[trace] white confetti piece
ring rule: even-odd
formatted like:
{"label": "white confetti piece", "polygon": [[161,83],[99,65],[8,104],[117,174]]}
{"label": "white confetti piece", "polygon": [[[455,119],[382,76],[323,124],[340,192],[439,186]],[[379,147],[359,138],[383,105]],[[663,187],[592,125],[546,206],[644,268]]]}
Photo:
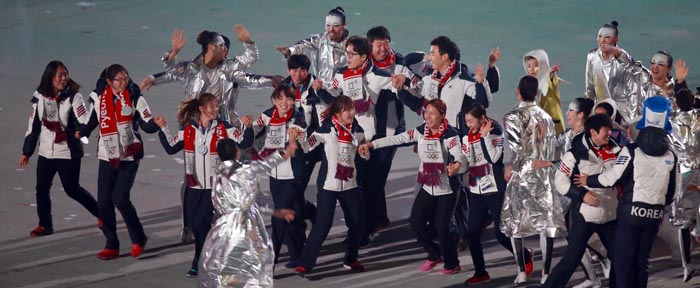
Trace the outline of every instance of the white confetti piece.
{"label": "white confetti piece", "polygon": [[177,162],[179,164],[184,164],[184,159],[180,158],[173,158],[175,162]]}
{"label": "white confetti piece", "polygon": [[30,203],[29,206],[34,207],[36,207],[36,204],[34,203]]}
{"label": "white confetti piece", "polygon": [[152,171],[157,172],[159,172],[163,170],[159,168],[155,168],[153,169],[152,170]]}
{"label": "white confetti piece", "polygon": [[362,13],[358,12],[356,12],[355,15],[358,16],[362,15]]}
{"label": "white confetti piece", "polygon": [[147,141],[156,141],[156,139],[154,138],[148,138]]}
{"label": "white confetti piece", "polygon": [[156,158],[156,155],[146,155],[145,158]]}
{"label": "white confetti piece", "polygon": [[73,218],[69,217],[65,217],[64,220],[73,220]]}
{"label": "white confetti piece", "polygon": [[86,157],[89,157],[93,155],[91,154],[87,153],[83,155]]}
{"label": "white confetti piece", "polygon": [[67,216],[74,218],[78,216],[79,215],[73,214],[71,214]]}
{"label": "white confetti piece", "polygon": [[149,29],[149,26],[144,25],[144,26],[139,27],[142,29]]}
{"label": "white confetti piece", "polygon": [[52,10],[44,10],[44,13],[51,14],[52,12]]}
{"label": "white confetti piece", "polygon": [[87,9],[95,6],[96,5],[95,3],[87,2],[80,2],[76,4],[80,9]]}
{"label": "white confetti piece", "polygon": [[25,169],[21,168],[17,168],[16,171],[21,172],[25,171]]}
{"label": "white confetti piece", "polygon": [[17,191],[22,190],[24,189],[21,187],[14,187],[13,190]]}

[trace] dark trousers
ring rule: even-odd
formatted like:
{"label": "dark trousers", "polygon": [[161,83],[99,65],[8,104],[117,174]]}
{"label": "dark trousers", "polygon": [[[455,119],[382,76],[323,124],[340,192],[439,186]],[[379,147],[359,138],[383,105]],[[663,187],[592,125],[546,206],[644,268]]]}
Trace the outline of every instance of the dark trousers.
{"label": "dark trousers", "polygon": [[137,244],[142,244],[146,237],[135,208],[130,200],[130,192],[134,182],[139,165],[139,161],[121,161],[117,170],[108,161],[100,160],[98,174],[98,206],[99,214],[103,221],[103,226],[102,230],[107,242],[105,248],[112,249],[119,249],[119,242],[116,230],[116,220],[115,207],[119,210],[126,225],[130,236],[131,242]]}
{"label": "dark trousers", "polygon": [[[459,239],[464,239],[466,240],[469,236],[469,228],[471,224],[469,223],[470,213],[470,198],[468,201],[468,190],[464,188],[461,188],[458,195],[456,208],[454,215],[457,232]],[[485,222],[490,218],[487,213],[484,218],[480,220],[480,224]],[[474,229],[479,230],[483,225],[479,225]]]}
{"label": "dark trousers", "polygon": [[364,208],[362,196],[358,188],[347,190],[348,191],[339,192],[320,189],[317,195],[317,217],[315,225],[313,226],[301,256],[300,265],[310,272],[315,265],[323,242],[326,238],[332,226],[336,204],[339,201],[345,217],[345,223],[348,228],[348,232],[344,259],[344,263],[347,264],[357,261],[358,255],[359,244],[362,237],[364,219]]}
{"label": "dark trousers", "polygon": [[392,147],[369,151],[371,152],[369,161],[359,160],[355,162],[357,167],[358,175],[358,184],[361,188],[365,205],[365,232],[363,238],[377,231],[379,224],[388,224],[389,222],[386,204],[386,193],[385,188],[388,176],[391,169],[392,162],[396,151],[396,147]]}
{"label": "dark trousers", "polygon": [[[579,210],[579,205],[569,208],[570,222],[567,241],[568,241],[567,248],[565,255],[553,269],[543,287],[564,287],[572,276],[580,262],[586,250],[588,241],[593,233],[597,233],[607,250],[611,260],[615,263],[617,259],[613,257],[615,254],[616,232],[617,220],[602,224],[598,224],[586,222]],[[614,280],[616,276],[616,269],[612,266],[610,280],[610,287],[616,287]]]}
{"label": "dark trousers", "polygon": [[486,274],[482,243],[481,238],[484,228],[484,223],[488,218],[493,218],[494,233],[497,240],[508,252],[513,252],[512,244],[509,238],[502,233],[500,229],[500,216],[504,194],[502,191],[489,194],[478,194],[470,193],[469,196],[470,205],[468,213],[468,225],[470,228],[468,231],[469,248],[475,268],[475,275],[480,276]]}
{"label": "dark trousers", "polygon": [[284,180],[280,180],[270,177],[270,187],[275,209],[291,209],[295,211],[295,218],[291,223],[287,223],[284,219],[273,217],[271,221],[272,227],[272,239],[275,256],[275,262],[276,264],[283,243],[286,243],[289,251],[290,260],[299,260],[302,252],[304,243],[306,239],[304,217],[304,204],[303,191],[299,191],[294,179]]}
{"label": "dark trousers", "polygon": [[[659,225],[643,225],[620,219],[618,223],[616,231],[615,248],[613,267],[616,271],[616,279],[617,287],[647,287],[648,276],[648,259],[656,236],[659,230]],[[614,254],[608,253],[609,256]]]}
{"label": "dark trousers", "polygon": [[37,166],[36,183],[36,198],[37,212],[39,219],[39,225],[48,228],[53,228],[51,209],[51,204],[50,189],[52,185],[55,174],[58,173],[63,187],[67,195],[74,200],[78,202],[90,212],[93,216],[98,217],[98,213],[97,202],[91,194],[79,185],[81,159],[49,159],[39,155]]}
{"label": "dark trousers", "polygon": [[208,233],[211,228],[214,208],[213,209],[211,189],[196,189],[188,187],[185,190],[183,206],[184,216],[191,227],[195,242],[195,253],[191,264],[191,268],[197,269],[201,252]]}
{"label": "dark trousers", "polygon": [[[444,268],[448,269],[452,269],[459,265],[459,261],[457,257],[456,243],[453,236],[449,230],[449,224],[453,216],[456,204],[456,193],[451,193],[446,195],[436,196],[431,195],[422,188],[418,193],[412,207],[410,218],[410,223],[417,237],[417,241],[428,254],[428,260],[436,260],[442,258],[444,261]],[[437,231],[439,245],[433,242],[434,237],[431,229]],[[427,225],[431,222],[431,226]]]}

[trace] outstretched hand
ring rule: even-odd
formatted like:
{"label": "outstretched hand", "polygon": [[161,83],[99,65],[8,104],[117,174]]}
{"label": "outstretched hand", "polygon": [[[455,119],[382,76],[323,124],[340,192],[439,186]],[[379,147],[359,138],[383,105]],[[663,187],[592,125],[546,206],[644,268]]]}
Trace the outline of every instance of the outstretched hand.
{"label": "outstretched hand", "polygon": [[250,44],[254,43],[251,37],[249,32],[245,26],[241,24],[236,24],[233,29],[234,31],[237,36],[237,40],[244,43],[249,44]]}
{"label": "outstretched hand", "polygon": [[674,64],[675,70],[676,79],[676,83],[681,83],[685,82],[685,80],[688,74],[688,68],[685,61],[681,59],[677,59]]}
{"label": "outstretched hand", "polygon": [[484,69],[482,64],[480,63],[476,66],[475,77],[477,83],[483,83],[484,81]]}
{"label": "outstretched hand", "polygon": [[489,62],[488,67],[491,68],[495,66],[497,61],[499,61],[501,54],[500,46],[492,49],[489,55]]}
{"label": "outstretched hand", "polygon": [[172,34],[171,42],[172,46],[171,54],[172,53],[177,54],[185,45],[187,41],[187,40],[184,35],[184,30],[180,29],[175,29]]}

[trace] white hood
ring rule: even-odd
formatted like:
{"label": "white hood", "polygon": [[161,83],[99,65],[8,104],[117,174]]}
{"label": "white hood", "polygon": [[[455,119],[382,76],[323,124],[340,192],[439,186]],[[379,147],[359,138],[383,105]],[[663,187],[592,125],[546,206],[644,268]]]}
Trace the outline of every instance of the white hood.
{"label": "white hood", "polygon": [[526,73],[528,75],[527,62],[527,58],[531,57],[535,58],[538,62],[539,69],[537,77],[538,81],[538,87],[541,94],[543,96],[547,95],[549,86],[549,74],[550,68],[548,56],[544,50],[540,49],[536,49],[526,53],[523,57],[523,66]]}

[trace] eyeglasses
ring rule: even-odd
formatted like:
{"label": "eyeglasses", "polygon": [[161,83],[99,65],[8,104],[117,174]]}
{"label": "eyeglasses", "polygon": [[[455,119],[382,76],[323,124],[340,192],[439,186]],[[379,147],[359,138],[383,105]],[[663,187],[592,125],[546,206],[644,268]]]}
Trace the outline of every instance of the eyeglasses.
{"label": "eyeglasses", "polygon": [[127,77],[125,78],[116,78],[112,79],[112,81],[123,82],[128,82],[129,80],[129,78]]}
{"label": "eyeglasses", "polygon": [[346,50],[345,53],[346,57],[348,58],[352,58],[356,56],[359,56],[359,53],[357,53],[350,51]]}

